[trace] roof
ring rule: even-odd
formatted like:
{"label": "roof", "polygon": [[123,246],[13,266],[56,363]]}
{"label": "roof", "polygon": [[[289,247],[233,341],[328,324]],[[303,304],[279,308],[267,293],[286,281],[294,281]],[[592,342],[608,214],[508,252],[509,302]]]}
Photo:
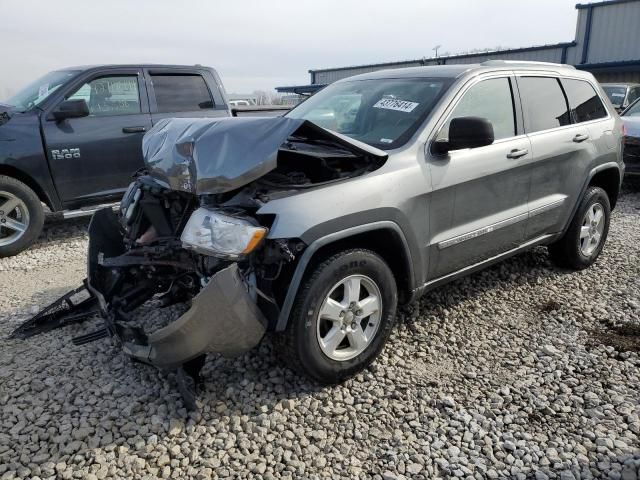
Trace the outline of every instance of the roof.
{"label": "roof", "polygon": [[535,71],[546,70],[556,72],[560,70],[569,70],[574,75],[577,71],[574,66],[542,62],[508,61],[494,60],[478,64],[462,64],[440,65],[401,68],[397,69],[384,69],[352,76],[338,81],[338,82],[356,80],[388,78],[418,78],[422,77],[435,78],[457,78],[470,71],[480,71],[521,70],[530,70]]}
{"label": "roof", "polygon": [[625,3],[636,2],[640,0],[608,0],[606,1],[602,1],[590,3],[582,4],[579,3],[575,5],[575,9],[585,9],[602,6],[606,6]]}
{"label": "roof", "polygon": [[84,71],[102,68],[150,68],[191,69],[197,68],[210,69],[211,67],[198,64],[194,65],[183,65],[161,64],[155,64],[142,63],[138,64],[100,64],[84,65],[65,67],[57,70],[79,70]]}
{"label": "roof", "polygon": [[313,84],[309,85],[285,86],[277,87],[275,88],[277,92],[284,93],[292,93],[302,95],[310,94],[315,93],[326,86],[326,84]]}
{"label": "roof", "polygon": [[429,66],[409,67],[393,69],[385,69],[361,74],[349,77],[342,80],[388,78],[432,77],[455,78],[468,71],[480,68],[481,64],[458,64],[456,65],[437,65]]}

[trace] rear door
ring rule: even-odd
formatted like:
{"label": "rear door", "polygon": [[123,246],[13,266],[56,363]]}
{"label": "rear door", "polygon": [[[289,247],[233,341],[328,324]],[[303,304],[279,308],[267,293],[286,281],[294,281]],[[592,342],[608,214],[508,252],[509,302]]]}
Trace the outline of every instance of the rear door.
{"label": "rear door", "polygon": [[519,246],[523,240],[528,210],[529,172],[525,163],[530,154],[529,139],[523,134],[519,109],[517,105],[513,79],[508,73],[488,78],[484,78],[469,86],[458,96],[435,137],[436,140],[448,138],[448,126],[452,118],[470,116],[483,117],[492,122],[495,139],[493,144],[483,147],[451,151],[446,156],[428,155],[429,169],[431,173],[432,188],[430,212],[430,228],[432,235],[429,247],[430,269],[429,276],[432,280],[489,258]]}
{"label": "rear door", "polygon": [[609,116],[592,86],[583,80],[562,80],[549,76],[522,75],[517,77],[523,108],[525,127],[531,142],[533,158],[529,202],[531,211],[526,233],[528,240],[546,234],[561,231],[565,225],[580,192],[597,153],[588,128],[590,121]]}
{"label": "rear door", "polygon": [[52,175],[58,191],[65,205],[77,204],[119,199],[131,180],[133,173],[143,166],[141,143],[143,133],[151,127],[147,98],[141,70],[136,68],[115,69],[95,71],[85,78],[79,79],[61,99],[85,99],[90,113],[88,117],[67,119],[61,122],[50,119],[43,120],[43,132]]}
{"label": "rear door", "polygon": [[149,99],[153,124],[164,118],[181,117],[226,117],[230,115],[223,96],[214,76],[210,71],[197,69],[192,70],[180,69],[156,69],[150,68],[145,70],[146,81],[149,88]]}

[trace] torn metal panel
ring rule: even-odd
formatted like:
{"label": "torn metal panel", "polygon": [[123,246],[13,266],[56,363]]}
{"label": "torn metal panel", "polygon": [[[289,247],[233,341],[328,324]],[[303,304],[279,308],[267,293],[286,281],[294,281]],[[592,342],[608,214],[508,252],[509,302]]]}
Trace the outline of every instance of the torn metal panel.
{"label": "torn metal panel", "polygon": [[204,353],[219,353],[225,356],[231,357],[243,354],[257,345],[266,331],[267,321],[251,297],[235,263],[216,273],[209,282],[193,300],[191,308],[178,319],[167,326],[154,332],[147,337],[147,345],[140,345],[129,342],[123,344],[124,351],[135,358],[162,368],[176,367]]}

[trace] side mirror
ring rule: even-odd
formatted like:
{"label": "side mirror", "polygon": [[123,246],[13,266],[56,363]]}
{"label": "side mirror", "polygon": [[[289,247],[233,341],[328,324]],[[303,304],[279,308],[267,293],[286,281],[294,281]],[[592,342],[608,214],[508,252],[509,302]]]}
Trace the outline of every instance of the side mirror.
{"label": "side mirror", "polygon": [[458,117],[451,120],[449,127],[449,137],[448,141],[434,141],[433,148],[435,154],[446,154],[448,151],[469,148],[476,148],[493,144],[495,138],[492,124],[488,119],[480,117]]}
{"label": "side mirror", "polygon": [[76,99],[74,100],[66,100],[59,104],[57,108],[52,113],[55,120],[59,121],[70,118],[79,118],[88,116],[90,114],[88,106],[84,99]]}

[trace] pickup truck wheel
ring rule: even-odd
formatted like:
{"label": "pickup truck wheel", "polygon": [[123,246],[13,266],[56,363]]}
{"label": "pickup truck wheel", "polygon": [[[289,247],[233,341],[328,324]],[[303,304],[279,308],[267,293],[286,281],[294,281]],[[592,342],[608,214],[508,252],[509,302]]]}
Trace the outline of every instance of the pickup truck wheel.
{"label": "pickup truck wheel", "polygon": [[15,255],[30,246],[40,234],[44,221],[44,212],[38,196],[25,184],[13,178],[5,176],[0,176],[0,258]]}
{"label": "pickup truck wheel", "polygon": [[374,360],[381,351],[392,329],[395,319],[397,303],[397,289],[395,279],[389,267],[380,256],[370,250],[352,249],[333,255],[318,265],[304,283],[298,294],[287,329],[281,337],[284,344],[282,351],[289,366],[321,383],[328,384],[338,383],[363,369]]}
{"label": "pickup truck wheel", "polygon": [[552,261],[558,266],[578,270],[586,268],[593,264],[600,254],[605,244],[609,228],[611,208],[608,196],[604,190],[598,187],[589,187],[586,192],[577,210],[565,235],[558,241],[548,246]]}

